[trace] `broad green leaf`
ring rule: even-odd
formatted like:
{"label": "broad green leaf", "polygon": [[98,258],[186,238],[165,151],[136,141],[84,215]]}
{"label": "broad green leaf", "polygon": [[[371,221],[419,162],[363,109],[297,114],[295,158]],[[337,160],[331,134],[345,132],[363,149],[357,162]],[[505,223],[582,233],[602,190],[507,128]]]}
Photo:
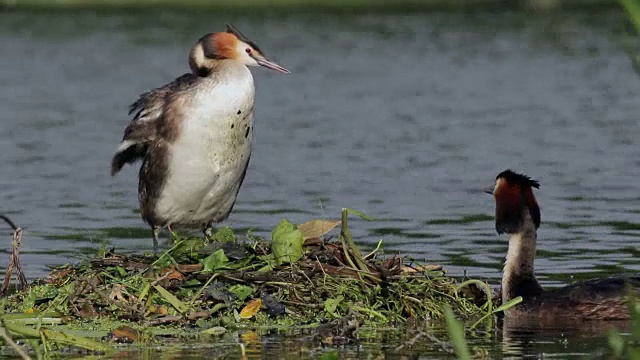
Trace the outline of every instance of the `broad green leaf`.
{"label": "broad green leaf", "polygon": [[244,285],[234,285],[227,290],[237,296],[239,300],[243,301],[252,294],[253,290],[254,290],[252,287]]}
{"label": "broad green leaf", "polygon": [[175,245],[171,252],[171,254],[174,258],[179,257],[197,258],[197,252],[200,248],[204,247],[204,241],[199,238],[194,238],[188,239],[182,241]]}
{"label": "broad green leaf", "polygon": [[210,239],[217,242],[234,242],[236,241],[236,237],[233,231],[230,227],[227,226],[217,230],[216,233],[211,236]]}
{"label": "broad green leaf", "polygon": [[284,218],[277,227],[272,232],[272,251],[275,258],[276,264],[294,263],[300,259],[303,255],[302,251],[304,240],[302,232],[296,228],[296,226]]}
{"label": "broad green leaf", "polygon": [[318,238],[324,235],[340,224],[341,220],[312,220],[299,225],[296,227],[302,232],[304,240],[314,238]]}
{"label": "broad green leaf", "polygon": [[169,303],[179,312],[182,313],[186,312],[188,310],[188,306],[186,305],[176,297],[168,291],[161,286],[157,285],[153,285],[157,292]]}
{"label": "broad green leaf", "polygon": [[212,272],[225,267],[229,261],[229,260],[222,249],[220,249],[200,261],[204,265],[203,272]]}
{"label": "broad green leaf", "polygon": [[345,298],[341,295],[336,298],[329,298],[325,300],[324,307],[325,311],[329,314],[335,317],[339,317],[339,314],[336,314],[336,310],[338,306],[342,301]]}

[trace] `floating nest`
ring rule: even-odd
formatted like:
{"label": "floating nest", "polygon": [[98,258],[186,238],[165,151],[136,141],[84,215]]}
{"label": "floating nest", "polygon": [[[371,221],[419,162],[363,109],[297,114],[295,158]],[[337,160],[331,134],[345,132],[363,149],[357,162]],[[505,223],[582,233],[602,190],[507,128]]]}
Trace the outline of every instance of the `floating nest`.
{"label": "floating nest", "polygon": [[[354,243],[347,225],[347,214],[356,212],[344,208],[341,221],[314,220],[297,226],[283,220],[272,233],[272,241],[251,238],[240,241],[229,228],[220,229],[210,239],[174,237],[175,246],[159,255],[126,255],[104,250],[95,258],[53,269],[46,279],[38,279],[27,287],[23,277],[19,278],[18,289],[2,299],[6,315],[0,316],[10,333],[24,336],[8,318],[51,318],[67,324],[95,321],[124,322],[139,329],[162,325],[205,330],[262,326],[314,327],[322,338],[340,338],[347,342],[357,338],[357,329],[363,326],[407,325],[424,324],[441,317],[445,308],[450,307],[461,317],[481,316],[487,314],[485,292],[466,285],[462,290],[455,279],[447,276],[441,266],[416,264],[405,257],[382,255],[382,241],[370,254],[362,255]],[[19,228],[13,226],[15,231],[11,264],[19,264]],[[136,340],[134,335],[117,326],[108,338]],[[340,227],[339,235],[333,238],[329,235],[336,225]],[[14,269],[20,274],[22,270],[14,266],[7,273],[6,284]]]}

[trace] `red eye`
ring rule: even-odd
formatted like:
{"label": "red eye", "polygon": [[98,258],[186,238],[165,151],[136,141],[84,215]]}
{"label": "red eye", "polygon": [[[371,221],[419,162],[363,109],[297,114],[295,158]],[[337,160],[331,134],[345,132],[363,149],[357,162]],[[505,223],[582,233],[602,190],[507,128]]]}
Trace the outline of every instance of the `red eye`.
{"label": "red eye", "polygon": [[246,48],[246,50],[245,50],[247,54],[251,54],[252,50],[250,48]]}

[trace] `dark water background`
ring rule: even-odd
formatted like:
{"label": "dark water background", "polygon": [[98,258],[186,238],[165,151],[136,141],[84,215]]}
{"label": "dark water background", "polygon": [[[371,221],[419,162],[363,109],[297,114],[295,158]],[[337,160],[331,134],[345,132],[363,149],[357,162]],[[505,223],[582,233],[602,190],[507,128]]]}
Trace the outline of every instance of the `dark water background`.
{"label": "dark water background", "polygon": [[[137,167],[128,167],[114,179],[109,176],[109,161],[128,121],[127,107],[142,92],[168,82],[188,69],[186,59],[190,47],[203,33],[221,30],[229,20],[293,73],[289,76],[255,68],[257,94],[255,147],[248,173],[234,211],[226,223],[243,235],[248,229],[266,238],[283,216],[297,223],[316,218],[337,218],[342,207],[356,208],[378,219],[372,222],[354,220],[351,224],[357,242],[370,247],[383,238],[387,253],[400,252],[428,262],[444,264],[452,274],[486,278],[498,284],[507,242],[495,233],[492,220],[493,199],[480,191],[502,169],[511,168],[541,180],[541,189],[536,193],[542,208],[543,224],[539,232],[537,273],[547,287],[578,279],[640,269],[640,125],[640,82],[623,47],[624,17],[622,12],[530,14],[524,13],[354,14],[272,13],[251,15],[179,11],[126,11],[0,12],[0,209],[25,229],[21,260],[30,279],[46,274],[48,264],[61,264],[93,253],[105,242],[123,252],[151,251],[151,238],[137,211]],[[8,245],[0,250],[0,269],[8,264]],[[8,244],[10,231],[2,229],[0,235]],[[570,351],[584,351],[576,345]]]}

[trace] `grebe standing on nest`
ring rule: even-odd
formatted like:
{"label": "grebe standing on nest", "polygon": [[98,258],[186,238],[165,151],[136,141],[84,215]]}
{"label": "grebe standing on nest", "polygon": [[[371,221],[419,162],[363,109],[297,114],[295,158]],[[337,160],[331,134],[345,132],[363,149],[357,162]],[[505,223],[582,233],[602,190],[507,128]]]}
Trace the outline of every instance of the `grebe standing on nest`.
{"label": "grebe standing on nest", "polygon": [[628,294],[633,293],[640,299],[640,276],[616,277],[586,281],[548,291],[544,291],[534,275],[534,261],[536,248],[537,230],[541,222],[540,209],[531,188],[539,188],[539,183],[526,176],[507,170],[497,175],[495,185],[484,191],[494,195],[496,204],[495,223],[497,233],[508,233],[509,243],[502,279],[502,302],[505,303],[519,296],[523,297],[523,302],[507,311],[507,316],[532,315],[540,319],[553,320],[560,320],[569,318],[573,320],[627,320],[630,316],[627,302]]}
{"label": "grebe standing on nest", "polygon": [[117,174],[125,164],[143,160],[139,175],[138,194],[142,217],[151,227],[153,232],[154,252],[157,252],[159,230],[165,226],[199,227],[207,232],[212,224],[226,219],[234,204],[248,167],[253,139],[254,84],[252,75],[247,66],[261,66],[283,73],[290,73],[287,69],[267,59],[257,45],[246,38],[234,26],[226,25],[226,32],[211,33],[203,36],[190,51],[189,62],[192,73],[184,74],[170,83],[142,94],[138,100],[130,106],[130,113],[135,115],[125,130],[123,139],[111,161],[111,176]]}

